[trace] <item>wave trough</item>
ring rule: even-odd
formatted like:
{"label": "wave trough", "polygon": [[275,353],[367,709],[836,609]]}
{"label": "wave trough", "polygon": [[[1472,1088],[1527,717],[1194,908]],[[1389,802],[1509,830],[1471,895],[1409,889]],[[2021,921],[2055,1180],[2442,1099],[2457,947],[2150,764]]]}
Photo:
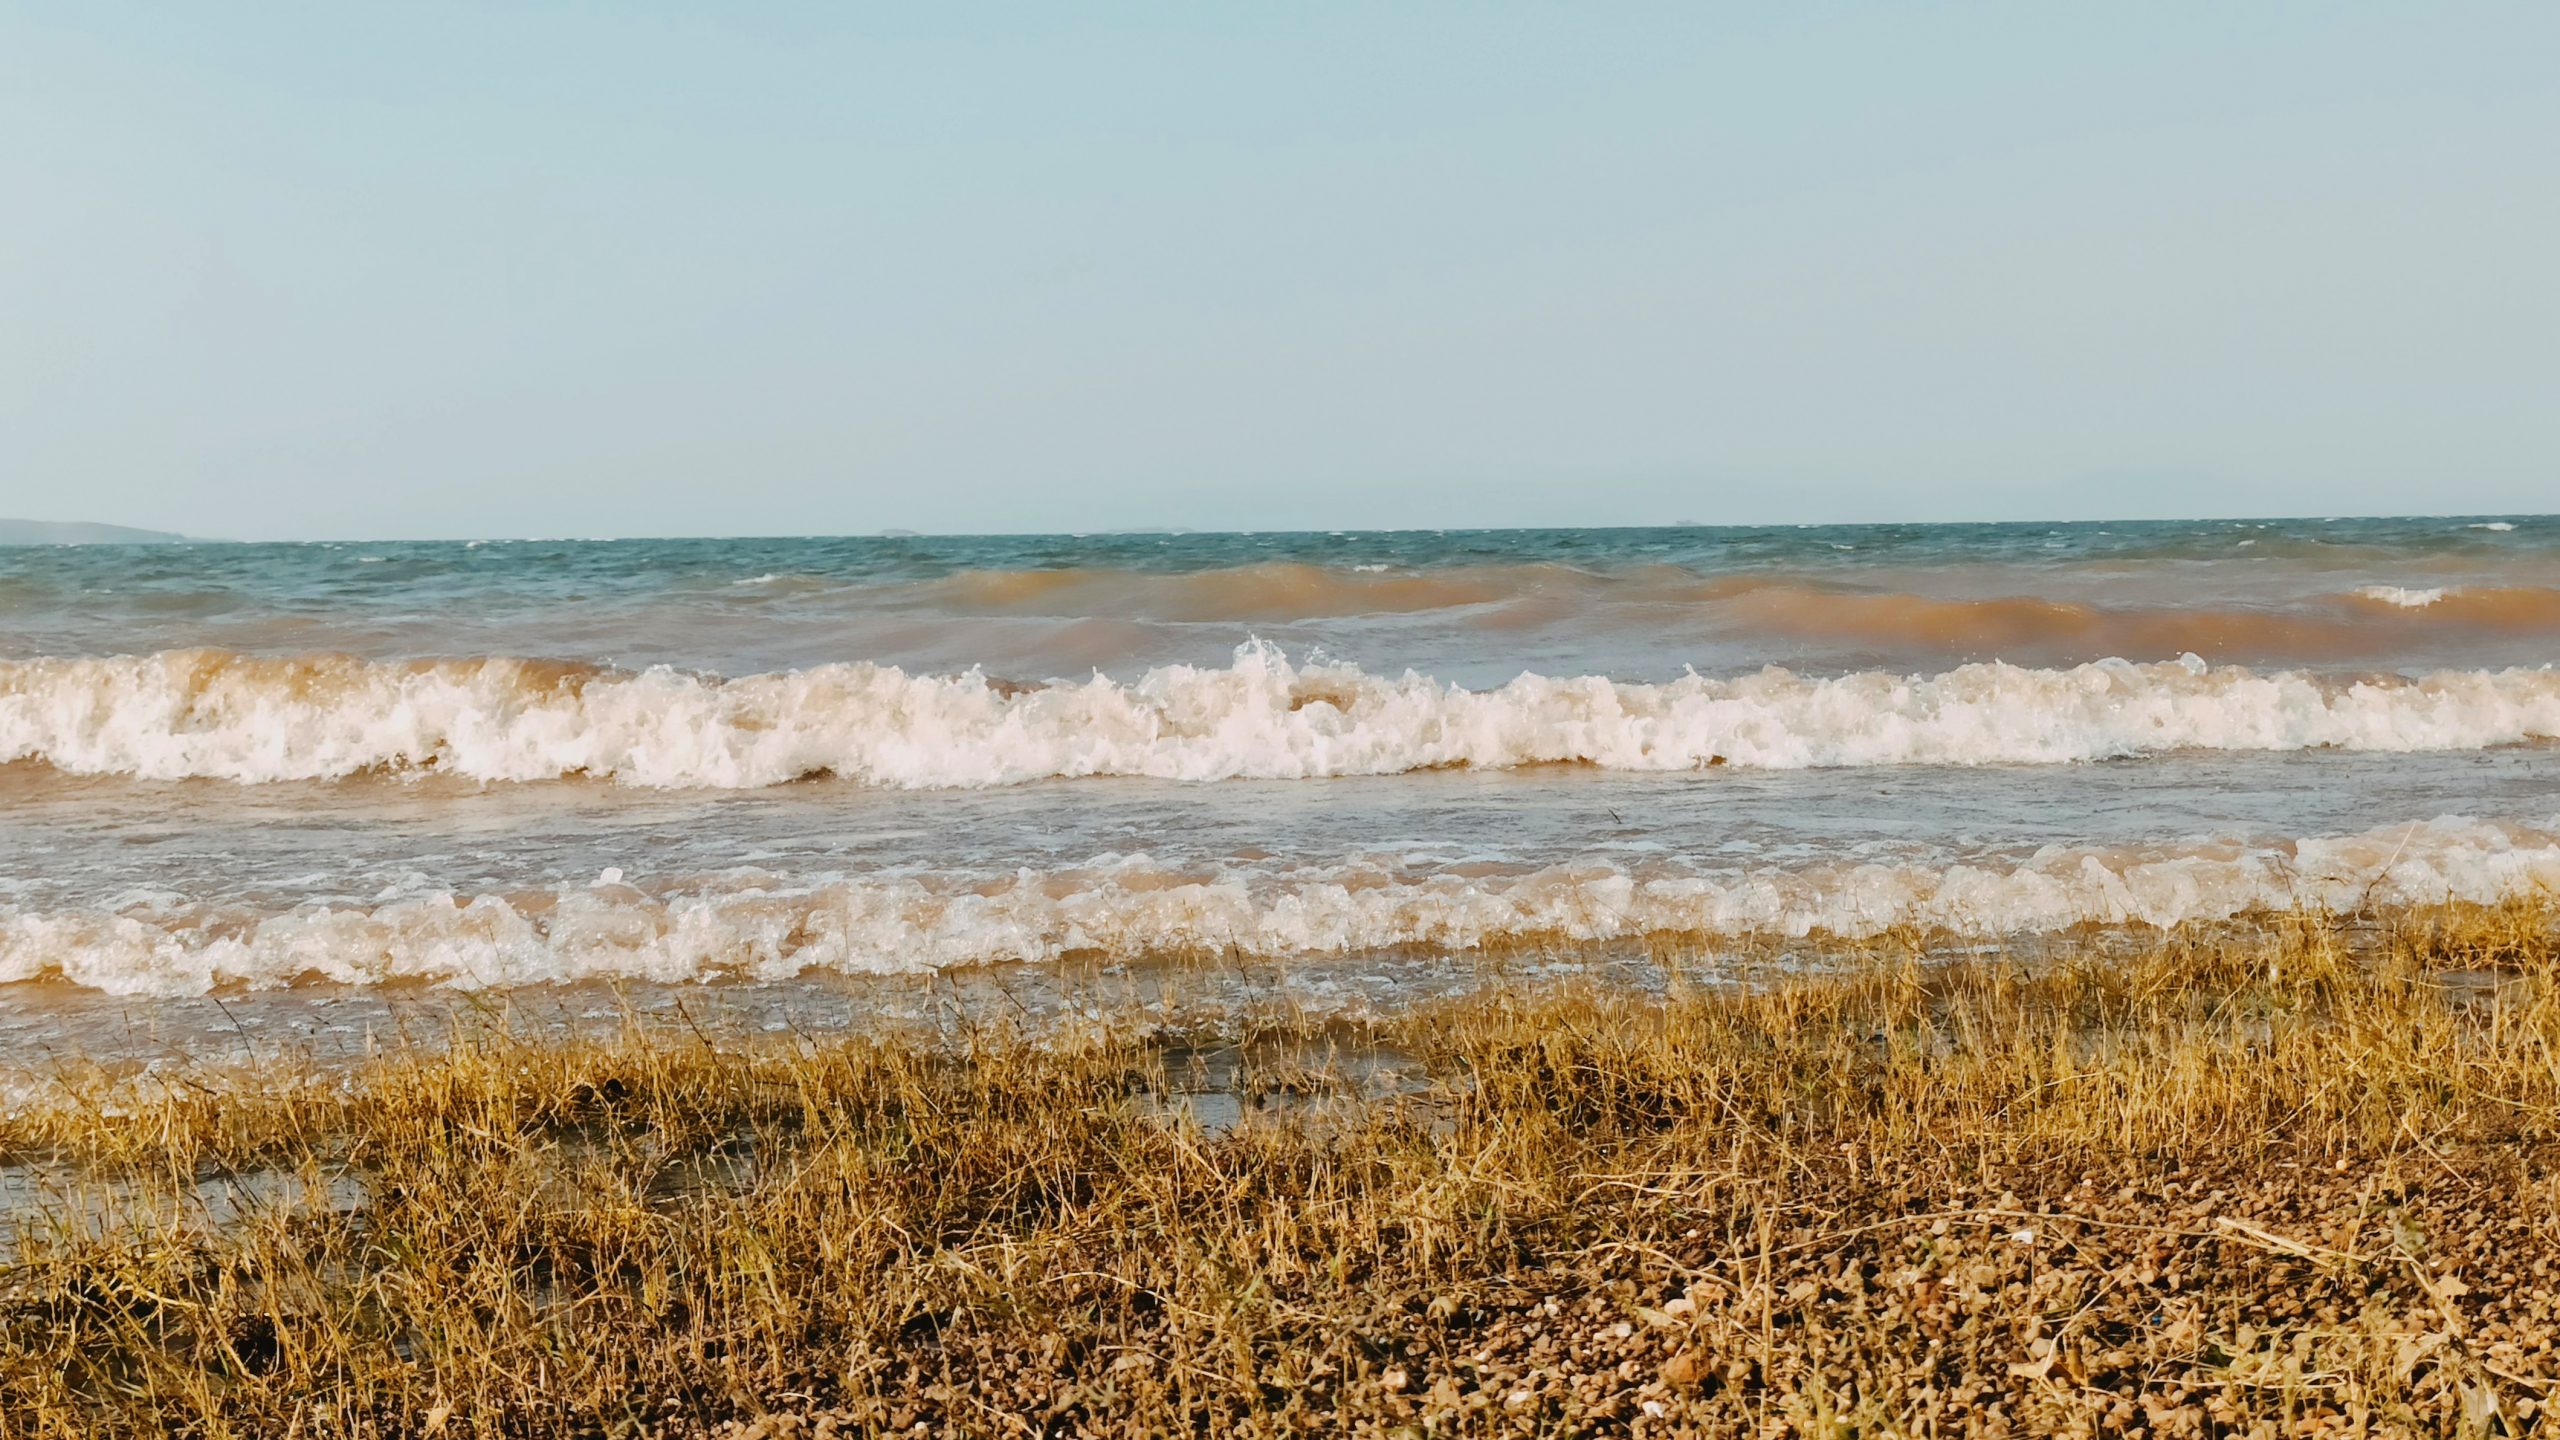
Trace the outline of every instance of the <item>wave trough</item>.
{"label": "wave trough", "polygon": [[1812,679],[1780,670],[1651,684],[1528,675],[1486,691],[1288,658],[1256,642],[1223,668],[1160,667],[1133,681],[1026,686],[971,673],[937,676],[849,663],[723,680],[660,668],[636,673],[507,659],[383,663],[336,656],[272,659],[217,652],[0,663],[0,763],[35,763],[69,773],[256,783],[431,772],[494,783],[590,778],[651,787],[759,788],[824,775],[875,787],[952,789],[1102,775],[1197,781],[1384,775],[1436,768],[1575,764],[1622,770],[2067,763],[2191,750],[2466,750],[2560,737],[2560,673],[2543,667],[2353,680],[2203,664],[2105,661],[2060,670],[1977,663],[1929,677],[1871,673]]}

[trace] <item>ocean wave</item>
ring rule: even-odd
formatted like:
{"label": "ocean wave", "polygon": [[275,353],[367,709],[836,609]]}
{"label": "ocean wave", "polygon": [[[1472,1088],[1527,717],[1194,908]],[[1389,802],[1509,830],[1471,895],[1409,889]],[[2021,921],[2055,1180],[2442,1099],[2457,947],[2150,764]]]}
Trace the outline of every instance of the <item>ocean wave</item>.
{"label": "ocean wave", "polygon": [[[1022,570],[975,570],[890,588],[894,598],[960,614],[1129,615],[1180,622],[1274,623],[1369,614],[1395,614],[1480,606],[1541,595],[1585,595],[1655,588],[1663,583],[1650,569],[1634,577],[1606,576],[1551,562],[1399,569],[1379,562],[1341,567],[1297,561],[1269,561],[1199,570],[1147,571],[1093,567]],[[1667,573],[1676,587],[1693,588],[1703,583],[1693,572],[1653,566]]]}
{"label": "ocean wave", "polygon": [[265,652],[338,644],[379,657],[457,643],[478,654],[569,652],[672,660],[721,668],[807,663],[837,637],[884,658],[948,665],[958,658],[1055,657],[1044,676],[1195,655],[1204,636],[1235,640],[1252,631],[1459,666],[1507,653],[1587,654],[1579,669],[1682,653],[1842,666],[1936,668],[1989,658],[2050,667],[2118,656],[2154,662],[2192,651],[2218,663],[2305,665],[2507,664],[2540,659],[2560,623],[2560,554],[2337,557],[2228,567],[2153,561],[1857,565],[1828,559],[1832,542],[1813,542],[1826,553],[1710,570],[1594,550],[1584,565],[1556,560],[1268,560],[1170,571],[1086,563],[919,574],[914,567],[791,565],[789,554],[753,550],[719,566],[696,557],[662,575],[562,571],[560,556],[527,554],[485,564],[442,553],[395,554],[354,583],[341,573],[300,586],[260,575],[162,574],[137,581],[70,571],[0,579],[0,655],[202,644]]}
{"label": "ocean wave", "polygon": [[2356,592],[2359,596],[2401,609],[2424,609],[2444,599],[2448,592],[2445,587],[2415,588],[2392,585],[2369,585],[2361,588]]}
{"label": "ocean wave", "polygon": [[[2342,595],[2307,591],[2282,604],[2101,603],[2091,597],[2125,576],[2114,571],[2061,581],[2058,594],[1936,594],[1924,574],[1899,573],[1908,592],[1849,582],[1850,572],[1760,570],[1715,574],[1664,563],[1592,571],[1555,562],[1398,567],[1376,562],[1338,566],[1299,561],[1268,561],[1209,569],[1159,572],[1098,567],[975,571],[854,591],[868,603],[957,615],[1119,616],[1177,623],[1287,623],[1362,616],[1469,610],[1497,626],[1518,606],[1562,614],[1588,609],[1681,614],[1730,630],[1954,647],[2108,644],[2124,654],[2287,649],[2317,652],[2351,650],[2367,614],[2354,601],[2425,591],[2377,583]],[[2473,605],[2460,619],[2469,628],[2531,629],[2549,626],[2560,613],[2560,592],[2546,587],[2483,585],[2466,589]],[[2334,578],[2335,566],[2323,566],[2308,577]],[[2413,627],[2445,617],[2408,616]]]}
{"label": "ocean wave", "polygon": [[2230,657],[2284,656],[2333,660],[2388,651],[2424,653],[2433,644],[2481,638],[2546,636],[2560,625],[2560,590],[2534,586],[2426,587],[2373,584],[2348,593],[2302,596],[2280,606],[2131,606],[2030,596],[1951,598],[1899,593],[1846,592],[1793,584],[1768,584],[1734,590],[1701,613],[1712,632],[1958,655],[2175,655],[2185,651]]}
{"label": "ocean wave", "polygon": [[467,895],[436,892],[362,906],[313,904],[265,914],[190,909],[173,897],[137,910],[45,912],[0,908],[0,982],[50,979],[117,993],[179,995],[231,987],[418,982],[486,988],[610,978],[672,983],[722,978],[773,981],[809,971],[899,973],[1088,953],[1127,957],[1236,952],[1257,957],[1327,956],[1410,946],[1456,952],[1505,943],[1586,944],[1659,937],[1868,936],[1898,925],[1990,937],[2097,924],[2165,926],[2291,909],[2350,911],[2372,904],[2491,902],[2560,887],[2560,838],[2536,829],[2450,818],[2273,845],[2220,842],[2122,848],[2056,847],[2013,861],[1946,865],[1840,864],[1788,870],[1625,869],[1606,863],[1567,864],[1510,874],[1412,873],[1368,865],[1185,871],[1126,856],[1075,869],[969,880],[878,877],[791,886],[760,877],[652,891],[611,876],[557,892]]}
{"label": "ocean wave", "polygon": [[2056,670],[1978,663],[1929,677],[1874,673],[1810,679],[1781,670],[1652,684],[1529,675],[1484,691],[1325,663],[1294,664],[1273,647],[1249,642],[1226,668],[1162,667],[1137,678],[1041,686],[856,663],[722,680],[660,668],[635,673],[504,658],[380,663],[341,656],[271,658],[192,650],[141,657],[0,662],[0,763],[37,763],[66,773],[263,782],[429,772],[494,783],[586,778],[650,787],[757,788],[820,776],[887,788],[958,788],[1105,775],[1191,781],[1372,776],[1438,768],[1574,764],[1629,771],[2079,762],[2187,750],[2465,750],[2560,737],[2560,673],[2543,667],[2343,681],[2303,673],[2113,660]]}
{"label": "ocean wave", "polygon": [[[1738,644],[1835,649],[1853,654],[1937,657],[1949,662],[1996,657],[2049,665],[2116,655],[2156,660],[2191,652],[2229,661],[2324,663],[2441,652],[2446,646],[2539,639],[2560,630],[2560,588],[2526,584],[2380,583],[2215,601],[2190,597],[2168,581],[2115,574],[2046,578],[2051,593],[1947,594],[1941,584],[1980,584],[1980,577],[1897,575],[1891,587],[1848,583],[1847,574],[1767,571],[1709,574],[1661,563],[1594,572],[1556,563],[1394,568],[1372,563],[1344,568],[1300,562],[1267,562],[1209,570],[1167,573],[1106,569],[983,571],[848,593],[861,603],[937,616],[1091,618],[1174,624],[1297,625],[1336,619],[1433,617],[1460,630],[1497,632],[1562,625]],[[2343,577],[2326,565],[2304,582],[2335,586]]]}

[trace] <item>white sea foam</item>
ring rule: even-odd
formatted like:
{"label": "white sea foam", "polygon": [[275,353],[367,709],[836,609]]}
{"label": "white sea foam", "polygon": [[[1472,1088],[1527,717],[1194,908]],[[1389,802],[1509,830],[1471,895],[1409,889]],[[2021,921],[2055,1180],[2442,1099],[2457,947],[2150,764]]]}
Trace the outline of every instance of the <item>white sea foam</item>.
{"label": "white sea foam", "polygon": [[50,913],[0,908],[0,982],[48,977],[119,994],[198,994],[221,986],[418,981],[482,988],[610,977],[673,983],[721,977],[774,981],[809,970],[890,974],[1092,951],[1127,956],[1208,950],[1263,956],[1318,956],[1397,946],[1463,950],[1501,941],[1602,942],[1654,935],[1865,935],[1902,924],[1984,936],[2046,931],[2088,922],[2163,926],[2287,908],[2353,909],[2371,903],[2489,902],[2560,887],[2560,838],[2538,829],[2446,819],[2264,847],[2225,842],[2127,848],[2053,847],[2020,860],[1944,865],[1835,864],[1793,869],[1626,868],[1590,861],[1509,874],[1406,873],[1364,865],[1174,872],[1141,857],[1110,858],[1081,868],[974,880],[873,876],[798,885],[707,881],[658,893],[606,880],[538,895],[424,893],[362,907],[313,904],[260,916],[168,908]]}
{"label": "white sea foam", "polygon": [[2445,587],[2415,588],[2387,585],[2369,585],[2359,589],[2357,593],[2366,598],[2406,609],[2422,609],[2441,601],[2448,592]]}
{"label": "white sea foam", "polygon": [[2512,522],[2497,521],[2470,524],[2467,528],[2479,530],[2498,532],[2512,532],[2516,527]]}
{"label": "white sea foam", "polygon": [[606,672],[512,660],[375,663],[344,657],[268,659],[209,652],[0,663],[0,763],[37,762],[65,772],[260,782],[429,771],[495,782],[583,776],[654,787],[756,788],[823,773],[886,788],[976,787],[1080,776],[1140,776],[1189,781],[1375,775],[1451,766],[1502,768],[1570,762],[1620,770],[2074,762],[2184,750],[2465,750],[2560,736],[2560,671],[2524,668],[2344,682],[2299,673],[2111,660],[2060,670],[1982,663],[1923,678],[1874,673],[1812,679],[1781,671],[1650,684],[1527,675],[1488,691],[1328,664],[1294,665],[1269,646],[1246,644],[1227,668],[1162,667],[1126,683],[1104,678],[1030,689],[971,674],[933,676],[850,663],[725,680],[661,669]]}

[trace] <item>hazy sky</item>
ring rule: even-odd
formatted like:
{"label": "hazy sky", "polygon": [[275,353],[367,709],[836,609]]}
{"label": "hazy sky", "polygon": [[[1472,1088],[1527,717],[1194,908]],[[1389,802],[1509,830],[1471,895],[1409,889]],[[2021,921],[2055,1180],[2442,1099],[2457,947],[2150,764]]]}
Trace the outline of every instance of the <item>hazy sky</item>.
{"label": "hazy sky", "polygon": [[2560,493],[2560,5],[1379,5],[139,4],[0,0],[0,514],[93,519],[245,538],[1504,524],[2548,510]]}

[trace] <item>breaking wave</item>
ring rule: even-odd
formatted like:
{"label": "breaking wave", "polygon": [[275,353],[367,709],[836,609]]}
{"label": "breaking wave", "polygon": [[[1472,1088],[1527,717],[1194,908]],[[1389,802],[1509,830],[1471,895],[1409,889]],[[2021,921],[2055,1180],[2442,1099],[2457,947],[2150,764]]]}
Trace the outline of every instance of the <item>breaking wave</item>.
{"label": "breaking wave", "polygon": [[1651,937],[1862,936],[1900,925],[1973,935],[2015,935],[2091,923],[2163,926],[2273,911],[2508,899],[2560,887],[2560,836],[2522,827],[2446,819],[2272,845],[2230,842],[2118,848],[2053,847],[2013,861],[1941,865],[1837,864],[1795,869],[1630,869],[1582,862],[1509,873],[1407,872],[1367,865],[1173,871],[1141,857],[1108,857],[1077,869],[978,879],[871,877],[792,886],[750,876],[651,891],[609,873],[591,885],[557,891],[470,895],[436,892],[366,905],[309,904],[265,914],[192,909],[171,899],[128,911],[37,912],[0,907],[0,982],[51,979],[116,993],[181,995],[228,987],[419,982],[486,988],[610,978],[670,983],[725,978],[773,981],[811,970],[894,974],[1094,952],[1124,957],[1230,951],[1261,957],[1341,955],[1403,946],[1459,951],[1500,943],[1595,943]]}
{"label": "breaking wave", "polygon": [[2356,592],[2360,597],[2402,609],[2423,609],[2442,601],[2448,592],[2445,587],[2415,588],[2392,585],[2372,585],[2361,588]]}
{"label": "breaking wave", "polygon": [[2463,750],[2560,737],[2560,673],[2543,667],[2341,681],[2303,673],[2109,660],[2061,670],[1978,663],[1929,677],[1871,673],[1812,679],[1780,670],[1651,684],[1528,675],[1486,691],[1287,658],[1254,642],[1223,668],[1161,667],[1135,680],[1028,686],[970,673],[934,677],[863,663],[721,680],[660,668],[635,673],[501,658],[387,663],[343,657],[260,658],[215,651],[0,663],[0,763],[36,763],[67,773],[263,782],[431,772],[496,783],[587,777],[649,787],[757,788],[820,775],[891,788],[981,787],[1069,777],[1122,776],[1201,781],[1382,775],[1434,768],[1577,764],[1631,771],[2075,762],[2186,750]]}

